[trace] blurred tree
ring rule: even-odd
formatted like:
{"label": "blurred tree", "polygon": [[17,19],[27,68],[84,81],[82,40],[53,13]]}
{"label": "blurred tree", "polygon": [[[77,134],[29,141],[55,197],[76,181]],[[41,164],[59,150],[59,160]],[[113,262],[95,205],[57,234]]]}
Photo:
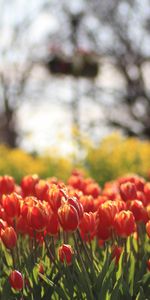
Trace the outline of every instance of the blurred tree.
{"label": "blurred tree", "polygon": [[[123,129],[126,134],[130,136],[138,136],[144,138],[150,138],[150,84],[149,86],[150,67],[150,1],[129,0],[123,1],[113,0],[101,1],[101,2],[94,0],[93,3],[94,10],[98,20],[101,29],[99,34],[100,40],[95,37],[97,48],[101,54],[108,59],[110,66],[113,66],[115,70],[119,73],[124,82],[124,86],[120,92],[114,94],[114,99],[113,104],[106,112],[107,124]],[[111,40],[107,41],[107,36],[103,43],[101,39],[102,30],[108,32]]]}
{"label": "blurred tree", "polygon": [[[58,35],[60,49],[65,49],[68,43],[73,54],[77,48],[84,52],[94,53],[99,56],[99,61],[101,69],[107,66],[113,77],[109,80],[105,79],[106,85],[102,85],[101,78],[98,78],[93,84],[91,89],[89,85],[85,94],[90,98],[95,95],[94,99],[104,107],[105,120],[109,126],[117,127],[123,129],[126,134],[130,136],[138,136],[144,138],[150,138],[150,55],[150,0],[110,0],[76,1],[76,3],[69,2],[64,0],[60,6],[65,16],[67,26],[62,28]],[[99,126],[97,121],[91,125],[94,126]],[[121,87],[118,78],[118,74],[122,82]],[[74,29],[75,35],[73,35],[73,28],[72,24],[76,26]],[[64,34],[62,33],[68,25],[68,28]],[[78,27],[76,24],[73,20],[78,21]],[[113,86],[115,82],[115,89]],[[74,101],[72,103],[74,108]],[[79,104],[79,100],[76,100]]]}
{"label": "blurred tree", "polygon": [[39,1],[35,4],[32,0],[29,11],[25,3],[17,1],[10,2],[9,0],[0,0],[1,13],[0,22],[1,33],[0,56],[0,142],[8,145],[11,147],[16,147],[19,143],[19,127],[17,122],[16,113],[18,108],[26,96],[25,93],[26,89],[26,85],[29,80],[31,72],[32,71],[36,61],[35,48],[37,47],[37,43],[31,38],[30,31],[38,15],[46,9],[48,1]]}
{"label": "blurred tree", "polygon": [[123,129],[128,136],[137,136],[145,138],[150,138],[150,87],[149,83],[150,69],[150,1],[129,0],[123,1],[114,0],[112,1],[101,1],[101,5],[97,0],[94,1],[95,7],[95,12],[99,15],[99,19],[105,28],[111,32],[111,41],[110,45],[101,44],[98,48],[105,57],[108,57],[110,62],[120,74],[124,81],[124,88],[119,95],[119,101],[116,99],[107,114],[108,124]]}

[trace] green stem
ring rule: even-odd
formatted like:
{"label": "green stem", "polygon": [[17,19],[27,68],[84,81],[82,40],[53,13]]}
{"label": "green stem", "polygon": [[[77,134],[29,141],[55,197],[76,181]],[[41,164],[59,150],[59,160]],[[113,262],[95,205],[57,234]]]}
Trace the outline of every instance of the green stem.
{"label": "green stem", "polygon": [[76,233],[73,233],[74,243],[75,241],[75,246],[77,251],[78,257],[80,261],[82,269],[83,272],[85,276],[85,280],[87,284],[88,293],[87,294],[87,299],[92,300],[94,300],[94,297],[92,291],[90,287],[90,280],[87,272],[85,268],[85,267],[80,251],[78,247],[78,241],[77,243]]}
{"label": "green stem", "polygon": [[77,228],[77,231],[78,237],[81,243],[81,244],[86,256],[91,264],[92,260],[93,259],[91,259],[89,254],[88,251],[86,244],[84,243],[81,237],[79,230]]}
{"label": "green stem", "polygon": [[47,251],[51,262],[54,264],[57,269],[58,269],[58,266],[52,253],[49,247],[45,236],[44,235],[44,240]]}
{"label": "green stem", "polygon": [[14,252],[12,248],[10,251],[11,251],[11,254],[13,262],[13,268],[16,269],[17,269],[15,258]]}

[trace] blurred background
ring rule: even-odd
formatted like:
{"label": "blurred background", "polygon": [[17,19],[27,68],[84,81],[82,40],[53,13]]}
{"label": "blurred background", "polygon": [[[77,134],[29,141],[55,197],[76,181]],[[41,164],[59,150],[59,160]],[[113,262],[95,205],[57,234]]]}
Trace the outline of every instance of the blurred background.
{"label": "blurred background", "polygon": [[[149,146],[150,130],[150,0],[128,0],[78,0],[74,1],[64,0],[30,0],[30,4],[25,0],[0,0],[0,118],[0,143],[2,144],[0,152],[3,161],[0,165],[0,173],[6,173],[5,160],[9,166],[8,173],[18,172],[18,179],[23,173],[17,170],[17,163],[24,159],[25,173],[37,171],[43,176],[57,173],[61,158],[62,167],[56,175],[67,174],[66,167],[70,172],[72,165],[83,165],[99,181],[103,183],[105,180],[100,173],[110,173],[107,179],[113,178],[124,171],[136,171],[142,174],[146,175],[150,166],[148,158],[150,154]],[[51,160],[51,167],[45,171],[34,166],[35,158],[39,159],[39,156]],[[118,163],[119,159],[116,152],[117,145],[122,152],[120,166],[113,170],[111,165],[113,160]],[[30,156],[30,163],[26,163],[26,155]],[[120,134],[111,134],[117,130]],[[68,165],[64,160],[68,158]],[[7,151],[9,157],[5,157]],[[110,158],[111,164],[107,162]]]}

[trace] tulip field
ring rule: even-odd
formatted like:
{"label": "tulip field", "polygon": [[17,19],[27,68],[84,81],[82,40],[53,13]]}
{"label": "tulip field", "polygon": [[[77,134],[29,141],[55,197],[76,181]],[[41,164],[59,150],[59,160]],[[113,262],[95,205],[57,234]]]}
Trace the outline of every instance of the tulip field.
{"label": "tulip field", "polygon": [[42,180],[38,175],[27,175],[22,178],[20,184],[16,183],[14,178],[8,175],[0,176],[0,300],[6,300],[48,300],[53,299],[70,300],[143,300],[150,299],[150,182],[136,174],[130,174],[120,177],[113,181],[106,182],[103,188],[93,179],[84,175],[82,171],[75,169],[65,183],[55,177],[50,177]]}

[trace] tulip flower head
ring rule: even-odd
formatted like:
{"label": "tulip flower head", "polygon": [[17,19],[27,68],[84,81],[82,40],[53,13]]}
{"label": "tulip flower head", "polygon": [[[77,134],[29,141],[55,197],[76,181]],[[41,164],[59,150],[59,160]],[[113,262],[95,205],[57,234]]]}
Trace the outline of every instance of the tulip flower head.
{"label": "tulip flower head", "polygon": [[67,265],[70,265],[72,261],[72,257],[74,253],[74,252],[71,246],[66,244],[63,244],[63,245],[59,247],[58,252],[59,259],[62,263],[66,262]]}
{"label": "tulip flower head", "polygon": [[18,291],[22,290],[23,286],[23,277],[21,273],[19,271],[15,270],[13,271],[12,271],[9,277],[9,280],[11,287],[17,291]]}

